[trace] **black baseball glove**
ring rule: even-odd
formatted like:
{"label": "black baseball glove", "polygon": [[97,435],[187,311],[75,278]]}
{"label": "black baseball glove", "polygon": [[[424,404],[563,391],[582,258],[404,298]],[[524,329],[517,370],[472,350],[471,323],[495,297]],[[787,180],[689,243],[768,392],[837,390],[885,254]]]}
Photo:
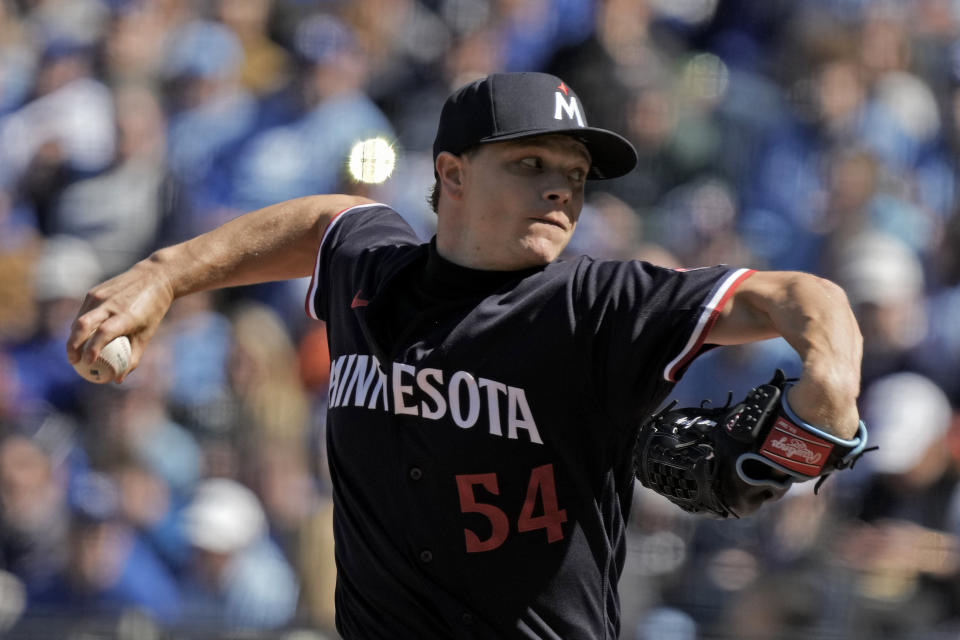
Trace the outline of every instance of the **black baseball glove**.
{"label": "black baseball glove", "polygon": [[786,390],[792,383],[779,368],[771,381],[752,390],[742,402],[717,408],[704,406],[675,408],[675,402],[655,415],[641,427],[635,450],[635,474],[642,484],[665,496],[684,510],[722,517],[739,517],[753,512],[768,500],[778,498],[795,482],[819,478],[816,490],[832,471],[849,468],[866,452],[867,432],[862,420],[856,436],[850,440],[838,438],[800,420],[786,403]]}

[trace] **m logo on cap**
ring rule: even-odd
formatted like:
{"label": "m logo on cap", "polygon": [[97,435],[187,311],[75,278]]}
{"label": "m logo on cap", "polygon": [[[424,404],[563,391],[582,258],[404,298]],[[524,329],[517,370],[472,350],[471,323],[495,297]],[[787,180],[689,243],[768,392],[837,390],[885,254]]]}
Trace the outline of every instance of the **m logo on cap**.
{"label": "m logo on cap", "polygon": [[582,127],[585,126],[576,96],[570,96],[568,101],[560,91],[555,91],[555,113],[554,117],[557,121],[562,119],[562,113],[565,113],[568,119],[576,119],[578,126]]}

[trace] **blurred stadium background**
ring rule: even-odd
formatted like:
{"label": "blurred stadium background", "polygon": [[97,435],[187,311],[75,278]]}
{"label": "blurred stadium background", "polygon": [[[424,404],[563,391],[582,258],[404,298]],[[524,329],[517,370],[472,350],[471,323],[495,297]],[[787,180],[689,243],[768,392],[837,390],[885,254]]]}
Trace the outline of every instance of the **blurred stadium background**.
{"label": "blurred stadium background", "polygon": [[[825,484],[819,497],[804,485],[758,517],[732,523],[693,519],[646,491],[637,491],[622,589],[623,639],[952,638],[960,637],[960,494],[958,490],[960,378],[960,226],[956,190],[960,141],[960,1],[947,0],[0,0],[0,634],[7,638],[82,639],[233,638],[303,640],[333,638],[331,507],[323,460],[324,405],[328,371],[324,327],[303,315],[304,281],[194,295],[177,303],[138,371],[122,387],[85,384],[66,363],[62,339],[86,289],[165,245],[186,238],[251,209],[290,197],[336,191],[362,193],[394,205],[426,240],[435,224],[425,198],[433,179],[430,147],[442,99],[457,85],[496,70],[546,70],[565,78],[580,94],[592,123],[623,131],[639,148],[641,164],[630,176],[592,186],[572,252],[690,267],[717,264],[812,271],[840,282],[856,308],[866,339],[861,410],[881,451]],[[796,375],[799,362],[781,341],[710,352],[693,366],[674,394],[683,402],[742,393],[779,366]],[[394,140],[399,156],[395,177],[376,187],[354,184],[343,172],[351,143],[374,134]]]}

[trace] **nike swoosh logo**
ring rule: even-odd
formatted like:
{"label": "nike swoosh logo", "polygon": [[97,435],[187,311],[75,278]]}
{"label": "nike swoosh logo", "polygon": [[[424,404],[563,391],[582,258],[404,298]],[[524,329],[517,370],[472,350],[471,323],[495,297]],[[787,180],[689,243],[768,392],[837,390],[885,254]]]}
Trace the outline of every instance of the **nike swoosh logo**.
{"label": "nike swoosh logo", "polygon": [[351,303],[350,307],[351,309],[361,307],[367,306],[369,304],[369,300],[360,298],[361,291],[358,291],[355,295]]}

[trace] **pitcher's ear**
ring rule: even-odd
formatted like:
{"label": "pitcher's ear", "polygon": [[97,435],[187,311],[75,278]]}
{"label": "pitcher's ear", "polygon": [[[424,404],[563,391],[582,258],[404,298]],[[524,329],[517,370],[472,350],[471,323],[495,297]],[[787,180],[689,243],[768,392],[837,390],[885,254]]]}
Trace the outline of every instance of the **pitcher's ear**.
{"label": "pitcher's ear", "polygon": [[463,191],[464,162],[462,157],[445,151],[440,153],[436,159],[435,164],[435,170],[438,176],[444,193],[454,199],[461,199]]}

